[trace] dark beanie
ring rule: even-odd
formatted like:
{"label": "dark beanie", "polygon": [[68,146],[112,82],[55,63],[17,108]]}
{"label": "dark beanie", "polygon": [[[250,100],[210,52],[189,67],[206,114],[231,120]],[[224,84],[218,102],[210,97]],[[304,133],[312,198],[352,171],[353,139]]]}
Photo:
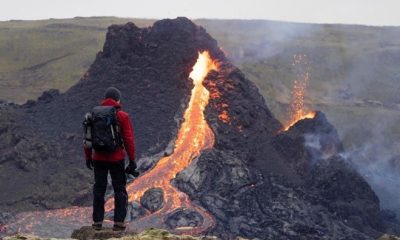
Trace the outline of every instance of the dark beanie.
{"label": "dark beanie", "polygon": [[106,99],[107,98],[111,98],[115,100],[115,101],[119,101],[121,98],[121,93],[117,88],[113,87],[109,87],[105,92],[104,98]]}

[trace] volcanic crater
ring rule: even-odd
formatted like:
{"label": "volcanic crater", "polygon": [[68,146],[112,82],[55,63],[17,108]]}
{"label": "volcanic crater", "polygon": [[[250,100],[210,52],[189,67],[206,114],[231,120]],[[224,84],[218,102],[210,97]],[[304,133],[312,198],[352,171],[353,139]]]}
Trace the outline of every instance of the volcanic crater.
{"label": "volcanic crater", "polygon": [[[201,27],[196,25],[186,18],[159,20],[147,28],[139,28],[132,23],[109,26],[103,50],[98,53],[94,62],[79,82],[64,93],[53,90],[46,91],[37,101],[30,101],[22,105],[2,104],[0,123],[1,204],[0,226],[3,233],[8,234],[18,230],[45,236],[68,237],[72,230],[90,222],[92,173],[85,168],[82,150],[82,123],[84,114],[98,103],[107,87],[114,86],[122,90],[122,106],[133,118],[137,147],[136,155],[141,176],[131,181],[128,187],[130,202],[127,220],[132,231],[150,227],[163,227],[178,233],[211,234],[228,240],[237,236],[265,239],[373,239],[385,232],[399,232],[399,226],[395,220],[389,221],[381,211],[378,198],[366,181],[353,168],[350,161],[341,157],[344,150],[337,132],[322,112],[316,112],[314,116],[300,121],[283,132],[284,126],[274,117],[254,84],[246,78],[240,70],[233,65],[220,49],[216,41]],[[112,199],[107,204],[107,218],[112,217]],[[194,74],[200,63],[200,76]]]}

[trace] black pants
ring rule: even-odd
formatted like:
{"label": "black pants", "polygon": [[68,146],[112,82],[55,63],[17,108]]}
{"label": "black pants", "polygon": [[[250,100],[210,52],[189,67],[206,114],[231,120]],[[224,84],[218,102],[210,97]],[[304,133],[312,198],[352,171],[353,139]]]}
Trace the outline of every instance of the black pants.
{"label": "black pants", "polygon": [[114,190],[115,206],[114,213],[114,222],[124,222],[127,212],[128,196],[126,190],[126,177],[124,169],[124,160],[116,162],[94,161],[94,170],[95,182],[93,188],[93,222],[102,222],[104,219],[104,214],[105,194],[107,186],[107,180],[108,172],[110,172],[111,177],[112,181],[112,185]]}

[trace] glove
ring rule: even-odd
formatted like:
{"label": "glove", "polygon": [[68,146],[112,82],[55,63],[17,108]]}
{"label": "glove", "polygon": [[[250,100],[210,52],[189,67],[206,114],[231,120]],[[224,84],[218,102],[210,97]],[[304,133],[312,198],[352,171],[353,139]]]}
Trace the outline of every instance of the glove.
{"label": "glove", "polygon": [[137,166],[136,165],[135,161],[131,160],[130,160],[129,164],[125,170],[126,173],[131,175],[135,177],[135,178],[139,176],[139,172],[136,171]]}
{"label": "glove", "polygon": [[86,165],[88,169],[93,170],[93,160],[91,159],[87,159],[86,161]]}

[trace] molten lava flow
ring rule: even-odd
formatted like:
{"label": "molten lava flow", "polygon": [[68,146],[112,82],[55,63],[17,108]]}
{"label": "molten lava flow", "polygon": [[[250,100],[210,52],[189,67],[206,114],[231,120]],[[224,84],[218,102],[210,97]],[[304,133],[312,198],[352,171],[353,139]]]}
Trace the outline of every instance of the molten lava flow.
{"label": "molten lava flow", "polygon": [[306,55],[294,55],[294,60],[293,65],[297,71],[297,77],[294,83],[292,94],[291,104],[289,108],[290,118],[284,126],[283,131],[287,131],[291,127],[301,120],[306,119],[314,118],[316,114],[315,112],[311,112],[306,110],[304,102],[304,99],[307,86],[310,79],[309,66]]}
{"label": "molten lava flow", "polygon": [[45,237],[67,237],[71,235],[72,230],[77,229],[83,226],[91,224],[91,214],[92,210],[91,207],[72,207],[68,208],[43,211],[37,211],[23,212],[18,214],[0,229],[0,237],[2,232],[8,235],[13,234],[17,232],[22,233],[27,233]]}
{"label": "molten lava flow", "polygon": [[[176,174],[185,169],[197,155],[198,157],[202,150],[211,148],[214,143],[214,136],[204,117],[204,111],[209,99],[209,91],[204,87],[202,83],[209,71],[218,69],[217,64],[210,58],[209,53],[207,51],[198,54],[200,55],[189,76],[193,81],[194,85],[189,104],[184,114],[184,121],[179,130],[173,154],[164,158],[160,159],[156,166],[144,175],[138,178],[127,187],[129,197],[129,201],[139,201],[144,192],[151,188],[162,188],[164,192],[164,204],[161,210],[146,216],[132,223],[133,229],[139,229],[147,227],[155,227],[162,224],[166,215],[180,208],[187,209],[194,209],[200,213],[204,218],[203,224],[199,227],[191,232],[192,234],[199,233],[214,225],[214,218],[204,210],[192,204],[187,195],[181,192],[171,185],[171,180],[175,178]],[[112,198],[106,204],[106,210],[112,210],[114,203]]]}
{"label": "molten lava flow", "polygon": [[[173,154],[164,158],[160,159],[155,167],[128,185],[127,189],[129,196],[129,201],[139,201],[144,192],[149,189],[155,187],[162,188],[164,192],[164,202],[162,208],[153,214],[149,214],[129,224],[130,230],[139,231],[151,227],[165,227],[164,221],[168,214],[172,213],[181,209],[194,210],[203,215],[203,220],[201,224],[195,228],[188,227],[174,229],[178,233],[199,234],[215,225],[215,220],[207,211],[198,206],[192,204],[188,196],[171,185],[170,181],[175,178],[176,174],[185,169],[195,157],[199,156],[202,150],[208,149],[212,147],[214,143],[214,135],[207,123],[204,117],[204,111],[209,99],[209,91],[201,84],[209,71],[218,69],[217,63],[211,59],[210,54],[206,51],[200,54],[189,77],[193,79],[194,86],[189,104],[184,115],[185,120],[182,124],[179,130]],[[43,211],[36,211],[20,213],[16,216],[14,221],[6,225],[0,225],[1,232],[23,232],[35,234],[42,236],[53,236],[55,230],[61,234],[62,230],[66,233],[83,225],[88,225],[91,221],[91,207],[71,207],[71,208]],[[113,199],[109,199],[106,203],[106,211],[112,210],[114,204]]]}

